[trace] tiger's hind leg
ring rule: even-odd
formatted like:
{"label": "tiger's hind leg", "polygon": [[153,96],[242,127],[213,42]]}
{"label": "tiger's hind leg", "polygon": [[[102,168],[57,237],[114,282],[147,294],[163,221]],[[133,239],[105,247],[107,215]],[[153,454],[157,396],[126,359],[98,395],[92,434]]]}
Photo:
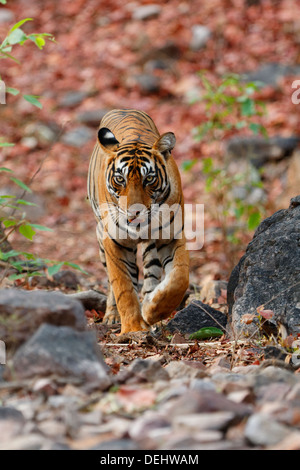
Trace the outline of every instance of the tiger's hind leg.
{"label": "tiger's hind leg", "polygon": [[162,272],[162,266],[157,253],[156,245],[155,241],[151,240],[142,243],[143,270],[144,276],[144,281],[142,291],[142,297],[152,292],[159,283],[161,278]]}

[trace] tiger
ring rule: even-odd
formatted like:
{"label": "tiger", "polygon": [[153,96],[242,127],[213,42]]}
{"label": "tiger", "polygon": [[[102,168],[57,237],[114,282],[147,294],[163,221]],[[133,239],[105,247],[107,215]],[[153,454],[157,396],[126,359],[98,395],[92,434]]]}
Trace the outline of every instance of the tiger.
{"label": "tiger", "polygon": [[[97,221],[96,230],[99,247],[100,259],[106,270],[108,278],[107,304],[103,322],[107,324],[121,323],[121,334],[150,329],[152,325],[169,317],[182,301],[189,284],[189,259],[184,231],[184,200],[179,169],[171,153],[177,141],[173,132],[167,132],[160,135],[151,117],[143,111],[132,109],[115,109],[105,114],[98,129],[97,140],[90,158],[87,181],[88,199]],[[137,260],[137,245],[141,245],[141,256],[143,263],[143,286],[140,296],[138,288],[139,270]]]}

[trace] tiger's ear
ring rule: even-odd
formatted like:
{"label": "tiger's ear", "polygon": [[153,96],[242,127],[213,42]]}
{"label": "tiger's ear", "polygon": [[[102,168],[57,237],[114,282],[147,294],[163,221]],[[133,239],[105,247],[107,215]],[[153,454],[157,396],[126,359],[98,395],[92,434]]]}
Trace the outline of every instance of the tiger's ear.
{"label": "tiger's ear", "polygon": [[169,158],[171,150],[175,147],[176,140],[175,136],[173,132],[168,132],[166,133],[165,133],[155,142],[154,147],[156,149],[161,153],[163,154],[166,159]]}
{"label": "tiger's ear", "polygon": [[119,147],[119,143],[114,134],[107,128],[104,127],[99,129],[98,134],[98,139],[101,145],[106,148],[111,150],[115,147]]}

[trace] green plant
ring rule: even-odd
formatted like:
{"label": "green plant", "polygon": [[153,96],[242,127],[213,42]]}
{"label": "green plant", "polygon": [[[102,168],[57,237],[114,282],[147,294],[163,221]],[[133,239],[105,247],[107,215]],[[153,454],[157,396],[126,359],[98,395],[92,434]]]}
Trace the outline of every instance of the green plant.
{"label": "green plant", "polygon": [[205,137],[221,141],[224,137],[225,133],[229,131],[239,131],[242,129],[249,129],[252,133],[256,134],[260,133],[266,136],[266,130],[263,125],[258,122],[257,118],[262,116],[266,112],[264,102],[254,98],[254,93],[259,90],[259,82],[243,82],[238,74],[232,74],[224,76],[219,83],[214,84],[209,80],[204,72],[199,72],[199,74],[204,91],[200,98],[201,101],[205,103],[206,118],[205,122],[196,127],[193,131],[195,140],[202,141]]}
{"label": "green plant", "polygon": [[[14,176],[13,170],[1,166],[0,171],[3,177],[4,174],[23,191],[20,197],[8,194],[0,195],[0,266],[6,268],[2,277],[2,281],[7,273],[14,272],[8,277],[11,279],[18,279],[28,275],[40,275],[46,270],[49,276],[53,276],[63,266],[69,266],[84,272],[77,264],[63,261],[59,262],[47,259],[41,259],[32,253],[25,251],[17,251],[12,249],[8,240],[12,234],[18,232],[28,240],[32,241],[37,230],[48,231],[53,230],[42,225],[33,223],[28,219],[24,210],[25,206],[32,205],[36,205],[23,198],[27,192],[32,193],[31,188],[18,178]],[[23,46],[25,42],[32,41],[41,51],[47,40],[54,41],[54,37],[50,34],[46,33],[34,33],[27,35],[20,27],[28,21],[32,21],[32,18],[26,18],[16,23],[9,31],[7,35],[0,45],[0,59],[5,59],[12,60],[18,63],[20,62],[11,54],[14,47],[18,45]],[[22,94],[22,97],[30,103],[38,108],[42,108],[42,105],[36,95]],[[15,96],[21,94],[18,89],[10,87],[6,87],[6,92]],[[3,141],[5,139],[0,137],[0,147],[7,147],[12,146],[15,144]],[[6,4],[6,0],[0,0],[0,3]]]}
{"label": "green plant", "polygon": [[[246,83],[241,80],[240,76],[233,74],[224,77],[216,83],[212,83],[207,77],[205,73],[201,71],[200,75],[203,91],[201,97],[195,100],[205,104],[205,121],[193,129],[194,140],[208,143],[211,154],[202,160],[202,174],[205,179],[205,190],[209,197],[209,206],[213,217],[221,231],[224,250],[230,263],[230,269],[234,265],[245,240],[245,233],[252,231],[257,227],[265,213],[265,201],[261,198],[253,199],[253,189],[262,187],[261,173],[249,162],[244,162],[243,168],[236,173],[236,168],[232,169],[224,157],[223,141],[225,137],[236,133],[242,130],[256,134],[267,135],[266,130],[259,120],[265,113],[265,107],[263,102],[255,98],[255,93],[260,85],[256,82]],[[190,160],[183,163],[183,170],[190,170],[198,160]]]}

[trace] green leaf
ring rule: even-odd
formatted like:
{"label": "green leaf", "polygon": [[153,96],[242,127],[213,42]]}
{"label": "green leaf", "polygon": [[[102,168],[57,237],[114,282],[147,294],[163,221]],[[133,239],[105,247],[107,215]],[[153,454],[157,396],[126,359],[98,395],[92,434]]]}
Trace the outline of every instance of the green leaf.
{"label": "green leaf", "polygon": [[42,104],[38,101],[37,96],[31,95],[23,95],[23,98],[33,105],[41,109],[42,109]]}
{"label": "green leaf", "polygon": [[53,231],[53,229],[47,227],[42,225],[30,223],[30,226],[36,229],[43,231]]}
{"label": "green leaf", "polygon": [[[0,167],[0,171],[11,172],[12,172],[14,171],[10,169],[5,167]],[[1,143],[0,145],[1,147]]]}
{"label": "green leaf", "polygon": [[11,87],[6,87],[6,92],[11,94],[15,96],[19,94],[20,92],[19,90]]}
{"label": "green leaf", "polygon": [[16,220],[5,220],[4,219],[3,224],[6,228],[13,226],[14,226],[18,223],[17,222]]}
{"label": "green leaf", "polygon": [[61,262],[59,263],[48,267],[48,273],[51,277],[52,276],[57,273],[64,264],[64,262]]}
{"label": "green leaf", "polygon": [[45,41],[42,35],[37,35],[33,34],[28,36],[29,38],[30,39],[36,44],[39,49],[42,49],[45,44]]}
{"label": "green leaf", "polygon": [[22,44],[21,45],[26,41],[27,37],[27,36],[21,29],[17,28],[15,29],[14,29],[10,32],[5,41],[5,43],[12,45],[18,44]]}
{"label": "green leaf", "polygon": [[31,193],[32,191],[26,184],[17,178],[13,177],[10,177],[10,179],[14,182],[20,187],[26,191]]}
{"label": "green leaf", "polygon": [[4,142],[0,143],[0,147],[12,147],[16,144],[13,143]]}
{"label": "green leaf", "polygon": [[31,21],[33,21],[33,18],[27,18],[22,20],[21,20],[18,22],[10,29],[9,34],[11,33],[21,26],[26,22]]}
{"label": "green leaf", "polygon": [[89,274],[88,272],[84,270],[78,265],[74,263],[70,262],[64,262],[65,267],[66,266],[69,266],[75,269],[80,271],[85,274]]}
{"label": "green leaf", "polygon": [[24,224],[19,227],[19,232],[26,238],[30,240],[32,240],[34,235],[36,233],[29,224]]}
{"label": "green leaf", "polygon": [[247,225],[248,225],[249,230],[253,230],[256,229],[260,222],[261,216],[259,212],[253,212],[249,217]]}
{"label": "green leaf", "polygon": [[212,158],[207,158],[203,159],[203,173],[207,174],[211,172],[213,169],[213,162]]}
{"label": "green leaf", "polygon": [[0,0],[1,5],[2,4],[6,4],[7,3],[6,0]]}
{"label": "green leaf", "polygon": [[197,159],[192,159],[194,160],[187,160],[183,162],[181,166],[182,166],[183,171],[187,171],[191,169],[197,162]]}
{"label": "green leaf", "polygon": [[244,116],[253,116],[255,113],[255,104],[253,100],[249,98],[247,98],[242,102],[241,109],[241,114]]}
{"label": "green leaf", "polygon": [[33,206],[37,206],[37,204],[35,203],[30,202],[22,199],[18,199],[17,201],[16,199],[16,203],[22,205]]}
{"label": "green leaf", "polygon": [[22,273],[20,274],[13,274],[9,276],[8,277],[9,280],[17,280],[25,277],[26,275],[26,273]]}
{"label": "green leaf", "polygon": [[205,327],[207,328],[202,328],[196,332],[192,333],[189,337],[189,339],[193,340],[194,339],[201,339],[201,340],[210,338],[219,337],[223,335],[224,334],[223,331],[218,328],[212,327]]}

